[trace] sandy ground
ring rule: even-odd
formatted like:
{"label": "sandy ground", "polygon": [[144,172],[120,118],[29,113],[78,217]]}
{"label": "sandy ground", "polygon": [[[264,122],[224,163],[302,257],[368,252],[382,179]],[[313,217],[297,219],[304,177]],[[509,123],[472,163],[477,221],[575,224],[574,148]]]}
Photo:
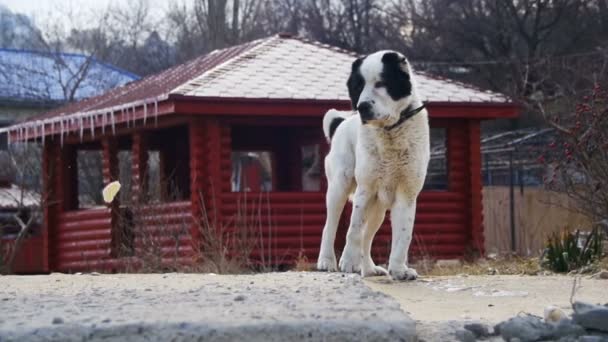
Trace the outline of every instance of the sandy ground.
{"label": "sandy ground", "polygon": [[110,341],[114,340],[147,341],[185,341],[198,340],[213,341],[286,341],[290,340],[329,341],[365,340],[372,341],[409,341],[415,338],[414,322],[401,309],[394,299],[384,294],[370,290],[358,276],[335,273],[303,273],[288,272],[235,276],[204,274],[153,274],[77,275],[52,274],[48,276],[0,276],[0,341]]}
{"label": "sandy ground", "polygon": [[[395,298],[401,306],[416,322],[417,335],[420,341],[460,341],[454,336],[467,323],[480,322],[492,328],[495,324],[515,316],[523,312],[543,316],[544,308],[549,305],[558,306],[566,312],[571,313],[570,297],[574,278],[569,276],[495,276],[458,276],[421,278],[414,282],[393,282],[384,277],[367,278],[363,281],[373,289],[387,294]],[[608,280],[599,280],[582,277],[575,295],[576,300],[602,304],[608,302]],[[485,341],[504,341],[499,337],[491,337]]]}
{"label": "sandy ground", "polygon": [[[548,305],[555,305],[570,313],[570,296],[574,278],[570,276],[529,276],[496,275],[492,276],[462,276],[422,278],[415,282],[393,282],[383,277],[368,278],[363,281],[373,289],[387,294],[395,298],[401,305],[415,320],[429,322],[455,320],[471,320],[489,323],[497,323],[523,312],[543,316],[544,308]],[[581,281],[575,295],[576,300],[603,304],[608,302],[608,280],[591,279],[587,277],[580,277]]]}

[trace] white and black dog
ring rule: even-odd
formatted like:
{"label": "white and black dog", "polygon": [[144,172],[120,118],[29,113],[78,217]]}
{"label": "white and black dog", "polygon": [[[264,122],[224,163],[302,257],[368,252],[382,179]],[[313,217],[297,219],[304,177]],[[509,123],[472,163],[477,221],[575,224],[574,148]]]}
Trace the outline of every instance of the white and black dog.
{"label": "white and black dog", "polygon": [[392,239],[388,271],[393,279],[408,280],[417,278],[416,270],[407,267],[407,258],[412,236],[417,197],[423,186],[430,157],[430,143],[428,114],[417,94],[414,76],[407,60],[402,54],[394,51],[380,51],[354,61],[347,85],[353,108],[357,109],[359,115],[333,110],[327,112],[323,120],[323,131],[332,145],[324,162],[328,184],[326,200],[327,214],[317,266],[318,270],[337,271],[338,267],[334,250],[335,235],[341,214],[348,198],[352,196],[353,208],[345,247],[338,266],[342,272],[360,272],[364,276],[387,274],[386,270],[376,265],[371,257],[372,241],[383,221],[387,210],[391,211]]}

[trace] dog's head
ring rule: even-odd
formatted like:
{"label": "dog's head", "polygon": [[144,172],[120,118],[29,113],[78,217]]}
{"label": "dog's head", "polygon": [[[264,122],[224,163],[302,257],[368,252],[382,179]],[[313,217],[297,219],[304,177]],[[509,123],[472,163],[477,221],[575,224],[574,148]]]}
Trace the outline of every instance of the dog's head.
{"label": "dog's head", "polygon": [[368,123],[380,126],[388,126],[398,121],[400,113],[411,105],[413,101],[413,86],[412,73],[408,60],[401,54],[394,51],[381,51],[359,58],[353,62],[351,72],[347,85],[353,109],[357,109],[364,124]]}

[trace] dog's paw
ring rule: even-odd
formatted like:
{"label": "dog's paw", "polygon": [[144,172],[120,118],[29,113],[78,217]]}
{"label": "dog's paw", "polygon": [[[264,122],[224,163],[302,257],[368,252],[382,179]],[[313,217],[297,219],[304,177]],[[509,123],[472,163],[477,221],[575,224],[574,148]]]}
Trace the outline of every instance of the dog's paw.
{"label": "dog's paw", "polygon": [[335,254],[331,253],[333,254],[329,255],[320,254],[317,263],[317,270],[321,271],[336,272],[338,271],[337,263],[336,259]]}
{"label": "dog's paw", "polygon": [[359,273],[361,268],[360,269],[361,263],[361,255],[355,252],[350,252],[348,246],[344,251],[340,259],[339,266],[341,272],[348,273]]}
{"label": "dog's paw", "polygon": [[406,281],[413,280],[417,279],[418,275],[415,269],[406,267],[407,266],[403,265],[399,267],[391,268],[389,265],[389,273],[393,280],[397,280],[401,281],[406,280]]}
{"label": "dog's paw", "polygon": [[385,276],[389,274],[387,270],[380,266],[373,265],[363,266],[361,272],[362,277],[383,276]]}

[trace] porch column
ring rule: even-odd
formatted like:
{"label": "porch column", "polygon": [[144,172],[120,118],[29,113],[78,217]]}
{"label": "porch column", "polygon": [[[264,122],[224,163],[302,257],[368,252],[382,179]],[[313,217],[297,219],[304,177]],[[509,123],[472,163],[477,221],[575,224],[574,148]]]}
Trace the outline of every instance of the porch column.
{"label": "porch column", "polygon": [[[115,139],[107,137],[102,140],[102,168],[103,182],[104,186],[119,179],[119,169],[117,151],[117,144]],[[119,255],[120,246],[122,238],[122,234],[119,229],[120,221],[120,201],[118,195],[109,205],[111,213],[111,255],[115,257]]]}
{"label": "porch column", "polygon": [[50,272],[54,270],[54,262],[53,258],[55,249],[56,233],[57,231],[56,226],[58,223],[58,217],[61,211],[60,198],[57,191],[60,187],[56,171],[59,170],[59,146],[57,142],[47,138],[43,147],[42,164],[42,187],[41,206],[43,210],[43,228],[42,232],[43,240],[43,268],[44,272]]}
{"label": "porch column", "polygon": [[197,251],[200,247],[201,232],[200,230],[203,223],[203,212],[207,208],[203,207],[203,202],[207,195],[205,192],[206,188],[204,182],[206,174],[205,166],[206,148],[205,129],[203,120],[198,118],[194,118],[189,125],[190,175],[192,223],[191,228],[191,234],[193,250]]}
{"label": "porch column", "polygon": [[144,198],[146,194],[147,182],[146,171],[147,173],[148,153],[148,145],[146,137],[144,133],[140,131],[133,134],[132,141],[132,200],[134,205],[138,205]]}
{"label": "porch column", "polygon": [[468,123],[468,156],[469,176],[470,198],[470,222],[472,247],[478,251],[482,255],[485,253],[484,248],[483,208],[482,199],[482,186],[483,188],[481,169],[481,129],[479,120],[470,120]]}
{"label": "porch column", "polygon": [[102,153],[103,158],[102,163],[103,177],[103,181],[104,185],[105,185],[113,181],[118,180],[118,167],[117,148],[116,139],[104,138],[102,141]]}
{"label": "porch column", "polygon": [[222,132],[218,120],[210,118],[193,118],[189,125],[190,163],[190,180],[193,223],[191,229],[192,242],[195,251],[200,247],[201,229],[212,229],[222,224],[221,217],[222,166],[220,165],[221,157],[221,144]]}

